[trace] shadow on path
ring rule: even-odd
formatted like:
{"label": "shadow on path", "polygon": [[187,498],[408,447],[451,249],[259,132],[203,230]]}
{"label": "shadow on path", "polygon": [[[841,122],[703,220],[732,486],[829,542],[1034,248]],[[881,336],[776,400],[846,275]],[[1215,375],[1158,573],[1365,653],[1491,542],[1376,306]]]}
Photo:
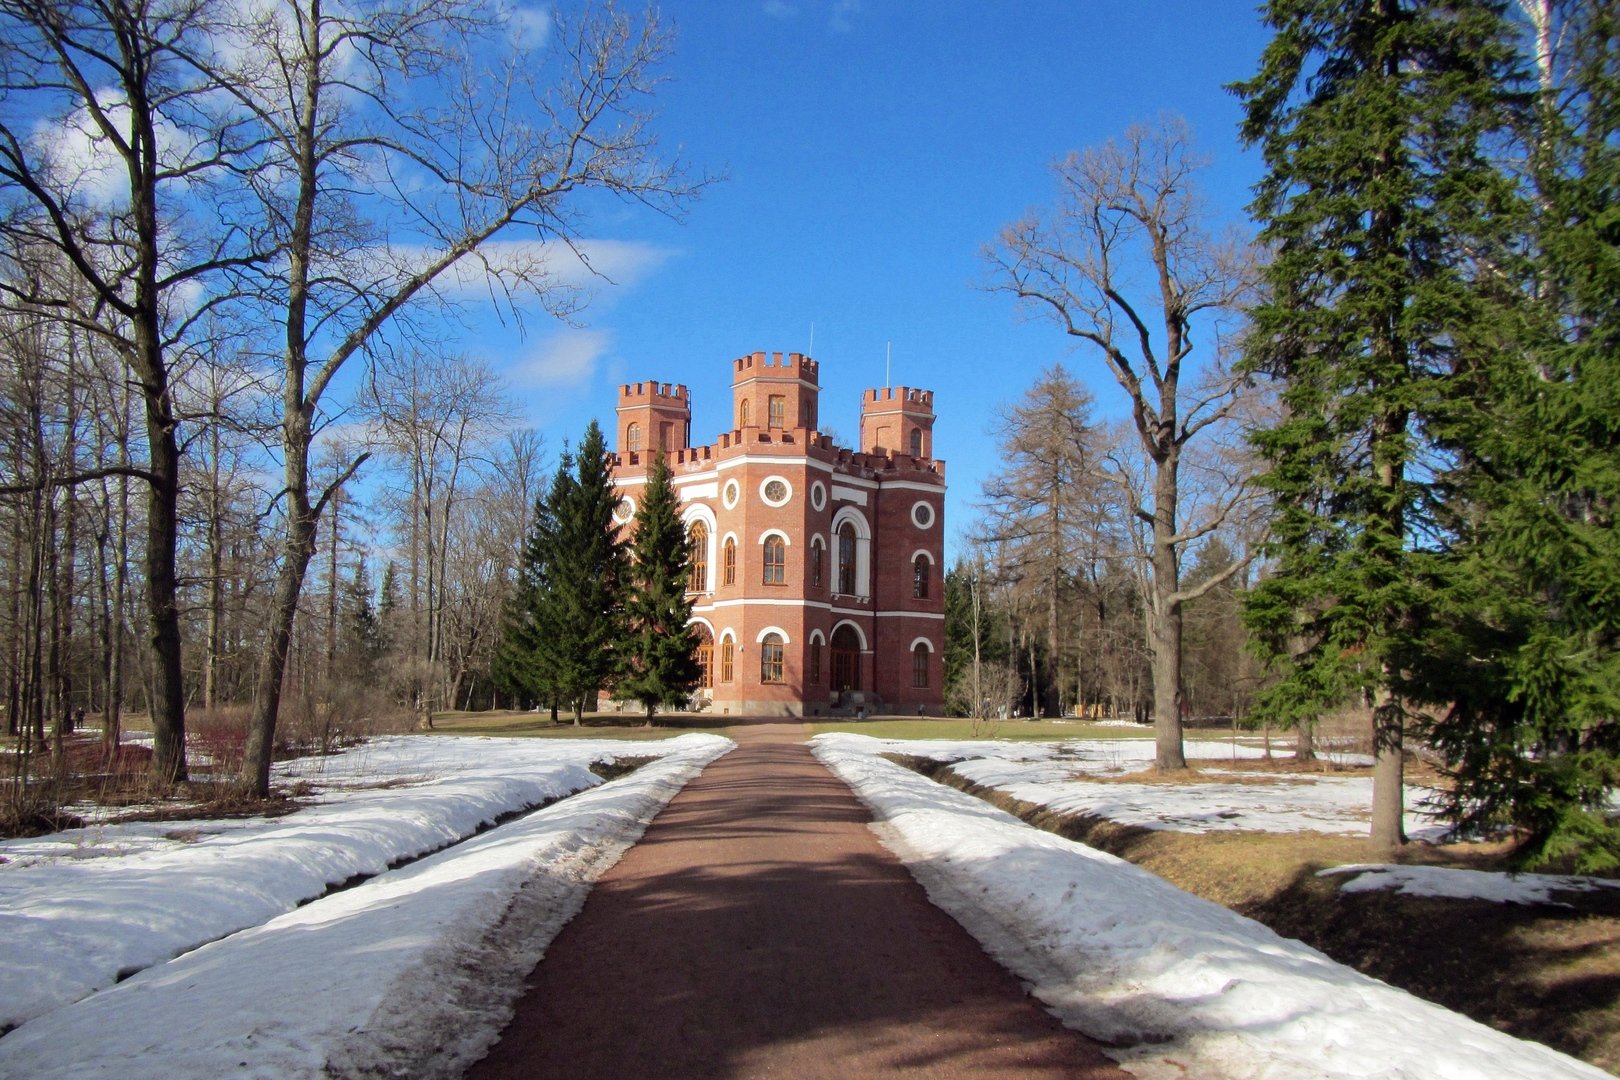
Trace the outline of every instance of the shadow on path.
{"label": "shadow on path", "polygon": [[668,805],[619,864],[600,879],[579,915],[560,933],[533,974],[513,1021],[489,1056],[467,1073],[471,1078],[547,1077],[956,1076],[1127,1077],[1081,1036],[1062,1028],[948,916],[933,906],[902,865],[876,842],[865,807],[810,755],[800,723],[745,724],[732,731],[739,748],[711,765]]}

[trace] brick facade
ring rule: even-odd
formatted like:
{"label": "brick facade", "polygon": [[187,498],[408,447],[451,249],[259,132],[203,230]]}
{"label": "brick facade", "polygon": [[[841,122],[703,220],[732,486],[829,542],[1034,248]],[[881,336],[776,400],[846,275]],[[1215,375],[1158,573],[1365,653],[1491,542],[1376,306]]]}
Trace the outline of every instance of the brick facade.
{"label": "brick facade", "polygon": [[690,446],[690,402],[686,386],[647,382],[620,387],[614,472],[622,521],[631,517],[656,449],[666,453],[689,533],[700,540],[701,580],[693,580],[694,618],[705,637],[711,677],[702,691],[722,714],[814,716],[865,710],[912,714],[942,712],[944,462],[932,457],[933,392],[902,387],[864,392],[858,451],[836,446],[818,431],[818,362],[799,354],[755,353],[733,361],[732,428],[709,445]]}

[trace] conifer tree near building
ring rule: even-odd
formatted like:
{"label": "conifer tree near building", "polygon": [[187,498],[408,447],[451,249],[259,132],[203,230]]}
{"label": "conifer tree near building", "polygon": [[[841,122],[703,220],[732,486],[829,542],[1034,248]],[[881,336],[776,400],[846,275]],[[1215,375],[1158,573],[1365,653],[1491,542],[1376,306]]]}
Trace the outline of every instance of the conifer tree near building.
{"label": "conifer tree near building", "polygon": [[696,657],[697,639],[690,624],[693,604],[687,592],[691,569],[690,546],[678,513],[678,501],[665,455],[657,452],[635,516],[623,612],[626,633],[620,648],[616,697],[638,700],[647,708],[649,722],[658,707],[683,707],[702,676]]}

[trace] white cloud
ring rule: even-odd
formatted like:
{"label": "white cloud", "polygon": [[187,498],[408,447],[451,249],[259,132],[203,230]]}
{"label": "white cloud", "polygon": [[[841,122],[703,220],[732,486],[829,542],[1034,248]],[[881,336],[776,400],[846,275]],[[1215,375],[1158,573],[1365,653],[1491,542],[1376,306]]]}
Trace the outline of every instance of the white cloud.
{"label": "white cloud", "polygon": [[609,330],[574,328],[555,333],[536,345],[530,353],[516,362],[510,373],[513,382],[520,385],[554,387],[579,387],[590,383],[613,344],[613,336]]}
{"label": "white cloud", "polygon": [[837,32],[848,32],[853,29],[853,17],[862,10],[862,0],[837,0],[833,5],[829,25],[831,29]]}
{"label": "white cloud", "polygon": [[764,13],[772,18],[785,19],[792,18],[798,14],[798,7],[781,0],[766,0],[763,6]]}
{"label": "white cloud", "polygon": [[[632,286],[675,254],[673,250],[635,241],[582,240],[572,248],[557,241],[513,240],[488,242],[480,247],[478,256],[464,257],[443,276],[438,284],[446,292],[469,295],[488,295],[493,275],[543,277],[548,284],[593,292],[608,286]],[[425,265],[436,253],[428,249],[395,248],[395,254],[403,257],[409,265]]]}
{"label": "white cloud", "polygon": [[525,50],[533,50],[543,48],[549,40],[553,24],[551,9],[544,7],[526,7],[518,5],[505,8],[503,14],[509,26],[509,37],[512,43]]}

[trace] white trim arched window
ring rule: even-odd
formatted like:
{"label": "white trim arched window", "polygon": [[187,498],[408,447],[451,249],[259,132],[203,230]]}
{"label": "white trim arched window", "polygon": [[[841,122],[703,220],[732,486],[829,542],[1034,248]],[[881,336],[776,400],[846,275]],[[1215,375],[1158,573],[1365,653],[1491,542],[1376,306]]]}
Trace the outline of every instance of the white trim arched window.
{"label": "white trim arched window", "polygon": [[840,593],[865,598],[871,595],[871,569],[870,565],[871,531],[870,524],[862,513],[853,507],[845,506],[835,515],[832,523],[834,572],[834,589]]}

